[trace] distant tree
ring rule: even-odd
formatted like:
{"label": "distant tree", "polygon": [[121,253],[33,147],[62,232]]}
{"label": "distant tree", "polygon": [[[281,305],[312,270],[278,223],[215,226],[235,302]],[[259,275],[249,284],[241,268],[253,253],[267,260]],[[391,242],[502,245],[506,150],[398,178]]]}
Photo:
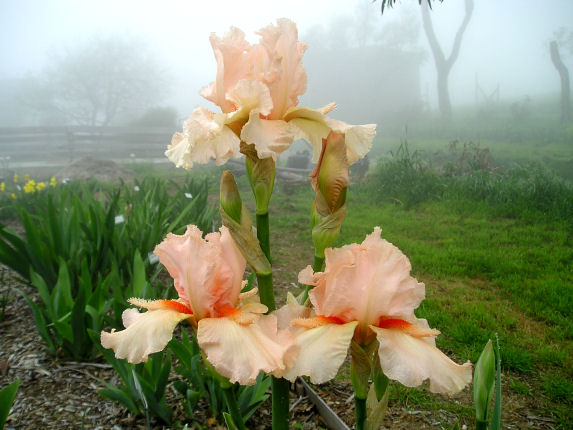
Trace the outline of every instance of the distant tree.
{"label": "distant tree", "polygon": [[550,43],[550,54],[552,62],[560,75],[561,87],[561,122],[567,122],[571,120],[570,87],[569,73],[567,68],[561,59],[559,48],[561,46],[569,50],[569,53],[573,53],[573,32],[571,31],[567,32],[566,28],[561,28],[554,33],[554,39]]}
{"label": "distant tree", "polygon": [[443,117],[447,118],[451,117],[452,112],[448,84],[449,74],[459,54],[462,39],[473,12],[474,4],[473,0],[465,0],[465,14],[462,22],[456,33],[455,38],[450,55],[446,58],[442,50],[435,34],[429,12],[429,7],[430,1],[423,3],[421,7],[423,26],[435,61],[437,73],[437,79],[438,101],[439,109]]}
{"label": "distant tree", "polygon": [[143,44],[137,41],[114,37],[98,39],[69,51],[65,55],[56,57],[39,80],[43,89],[41,99],[33,99],[28,102],[38,110],[45,112],[56,111],[65,118],[68,123],[95,126],[107,126],[123,116],[133,115],[157,104],[165,94],[166,81],[160,68],[151,57]]}
{"label": "distant tree", "polygon": [[[381,3],[381,13],[383,14],[384,11],[386,6],[390,7],[392,8],[396,2],[398,0],[382,0]],[[431,8],[432,4],[432,0],[427,0],[427,3],[430,8]],[[418,0],[419,4],[421,5],[423,0]],[[443,2],[443,0],[438,0],[441,2]],[[377,0],[373,0],[375,1]]]}

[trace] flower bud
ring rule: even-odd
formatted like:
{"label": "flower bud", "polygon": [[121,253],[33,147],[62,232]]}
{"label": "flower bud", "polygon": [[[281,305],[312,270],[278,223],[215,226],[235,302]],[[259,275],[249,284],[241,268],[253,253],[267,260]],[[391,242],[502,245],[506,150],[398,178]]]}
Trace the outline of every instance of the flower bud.
{"label": "flower bud", "polygon": [[241,151],[245,156],[245,164],[247,176],[255,198],[256,206],[256,214],[260,215],[268,213],[268,208],[274,186],[275,174],[275,162],[271,157],[262,159],[259,158],[254,145],[250,145],[242,144]]}
{"label": "flower bud", "polygon": [[221,210],[238,223],[241,223],[242,201],[235,181],[231,171],[225,170],[221,176],[220,191],[220,200]]}
{"label": "flower bud", "polygon": [[473,384],[474,398],[474,402],[476,410],[476,421],[479,423],[488,423],[489,419],[489,407],[493,394],[495,382],[495,356],[491,340],[489,340],[482,352],[476,364],[474,374]]}
{"label": "flower bud", "polygon": [[220,202],[220,212],[223,225],[227,227],[242,255],[248,263],[258,275],[271,273],[271,265],[261,249],[259,241],[254,230],[249,212],[242,203],[235,180],[231,172],[224,171],[221,179]]}
{"label": "flower bud", "polygon": [[346,194],[349,183],[348,165],[344,135],[330,132],[327,139],[323,139],[323,146],[319,161],[311,175],[312,185],[315,191],[315,200],[313,204],[311,223],[313,240],[316,257],[324,258],[324,249],[332,246],[337,237],[346,214]]}

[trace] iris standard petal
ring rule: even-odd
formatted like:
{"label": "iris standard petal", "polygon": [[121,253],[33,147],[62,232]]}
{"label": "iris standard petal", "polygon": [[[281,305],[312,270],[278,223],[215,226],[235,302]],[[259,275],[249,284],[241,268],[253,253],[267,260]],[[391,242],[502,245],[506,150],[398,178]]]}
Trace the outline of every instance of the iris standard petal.
{"label": "iris standard petal", "polygon": [[242,284],[242,278],[247,263],[234,245],[228,229],[224,227],[220,228],[220,233],[210,233],[203,240],[201,231],[195,226],[188,226],[185,235],[168,234],[165,240],[155,248],[155,252],[174,280],[174,284],[181,299],[187,301],[198,319],[206,317],[216,317],[222,309],[233,308],[237,303]]}
{"label": "iris standard petal", "polygon": [[258,157],[262,159],[271,157],[275,162],[279,155],[289,147],[293,140],[293,135],[287,122],[280,120],[270,120],[262,119],[257,111],[251,111],[248,122],[243,127],[241,133],[241,139],[248,144],[254,144]]}
{"label": "iris standard petal", "polygon": [[262,115],[268,115],[271,111],[273,104],[269,89],[264,83],[257,81],[251,81],[246,79],[242,79],[237,84],[227,95],[228,100],[232,101],[236,107],[236,110],[228,114],[226,121],[228,123],[239,121],[247,122],[250,112],[256,110]]}
{"label": "iris standard petal", "polygon": [[270,119],[278,119],[282,117],[289,107],[298,105],[298,97],[305,92],[307,79],[305,70],[302,64],[302,57],[306,49],[306,44],[298,41],[298,34],[296,26],[293,22],[287,19],[278,19],[276,25],[270,25],[257,32],[261,37],[260,45],[265,49],[268,63],[270,70],[266,70],[264,78],[270,90],[273,101],[273,109],[270,115]]}
{"label": "iris standard petal", "polygon": [[325,250],[325,273],[315,274],[316,286],[309,294],[310,299],[314,306],[318,315],[335,316],[345,321],[360,321],[361,331],[366,332],[368,324],[376,324],[381,317],[401,318],[408,321],[415,319],[414,310],[424,298],[425,287],[410,275],[411,266],[408,259],[398,248],[381,238],[381,228],[376,227],[373,233],[367,236],[361,245],[352,244],[337,248]]}

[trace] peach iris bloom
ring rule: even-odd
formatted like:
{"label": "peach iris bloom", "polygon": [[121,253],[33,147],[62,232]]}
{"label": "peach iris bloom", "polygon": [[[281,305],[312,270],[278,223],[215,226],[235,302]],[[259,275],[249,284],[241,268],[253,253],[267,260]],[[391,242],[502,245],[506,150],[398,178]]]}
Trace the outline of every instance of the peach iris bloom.
{"label": "peach iris bloom", "polygon": [[287,19],[279,19],[276,25],[269,25],[258,32],[260,43],[252,45],[247,42],[241,29],[233,28],[222,38],[212,34],[210,40],[217,63],[217,79],[200,92],[203,97],[219,106],[222,112],[216,113],[197,106],[183,126],[183,133],[175,133],[165,154],[178,167],[191,168],[195,162],[206,163],[213,158],[218,165],[223,164],[231,157],[239,157],[241,142],[254,145],[260,159],[272,157],[274,161],[295,139],[305,139],[313,145],[313,162],[318,161],[323,139],[332,130],[345,135],[350,165],[368,152],[375,134],[375,124],[353,126],[327,117],[327,113],[336,107],[333,103],[318,109],[298,106],[298,97],[306,91],[306,73],[301,61],[306,48],[305,44],[299,41],[296,25]]}
{"label": "peach iris bloom", "polygon": [[382,369],[387,377],[410,387],[417,386],[429,378],[431,392],[454,393],[464,388],[471,380],[471,364],[458,365],[435,347],[435,338],[440,331],[430,329],[426,320],[417,318],[413,313],[425,296],[425,286],[410,275],[411,266],[408,259],[398,248],[381,238],[381,229],[377,227],[361,244],[351,244],[338,249],[328,248],[325,252],[326,264],[324,272],[313,273],[310,265],[299,274],[299,282],[315,286],[308,295],[314,307],[314,315],[308,315],[309,311],[291,301],[277,313],[282,324],[286,324],[289,315],[296,317],[291,320],[291,330],[296,336],[301,351],[294,366],[283,376],[293,381],[298,375],[308,375],[314,383],[324,382],[334,377],[346,356],[349,345],[353,340],[364,346],[378,341],[378,352]]}
{"label": "peach iris bloom", "polygon": [[217,372],[235,382],[245,385],[254,384],[259,371],[280,375],[294,359],[296,348],[290,335],[286,332],[278,332],[276,316],[264,314],[268,308],[259,302],[256,289],[240,294],[245,283],[242,279],[246,264],[245,260],[235,245],[227,227],[222,227],[219,233],[209,233],[203,240],[201,231],[195,226],[189,226],[184,235],[170,234],[154,251],[174,279],[174,284],[179,296],[179,300],[155,300],[129,299],[130,304],[147,309],[143,314],[132,308],[125,310],[122,316],[125,330],[100,333],[103,347],[113,349],[117,358],[127,359],[130,363],[139,363],[147,360],[149,354],[163,350],[172,337],[176,324],[187,319],[195,329],[198,342],[207,359]]}

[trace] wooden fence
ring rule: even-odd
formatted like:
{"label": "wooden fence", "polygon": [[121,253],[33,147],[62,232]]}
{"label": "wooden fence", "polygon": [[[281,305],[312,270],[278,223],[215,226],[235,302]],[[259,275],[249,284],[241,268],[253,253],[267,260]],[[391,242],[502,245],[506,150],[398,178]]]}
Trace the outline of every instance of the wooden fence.
{"label": "wooden fence", "polygon": [[50,165],[64,165],[74,160],[87,156],[109,159],[120,161],[162,158],[165,150],[170,142],[174,130],[170,128],[120,127],[103,127],[70,126],[66,127],[0,127],[0,156],[4,161],[8,160],[11,165],[43,163]]}

